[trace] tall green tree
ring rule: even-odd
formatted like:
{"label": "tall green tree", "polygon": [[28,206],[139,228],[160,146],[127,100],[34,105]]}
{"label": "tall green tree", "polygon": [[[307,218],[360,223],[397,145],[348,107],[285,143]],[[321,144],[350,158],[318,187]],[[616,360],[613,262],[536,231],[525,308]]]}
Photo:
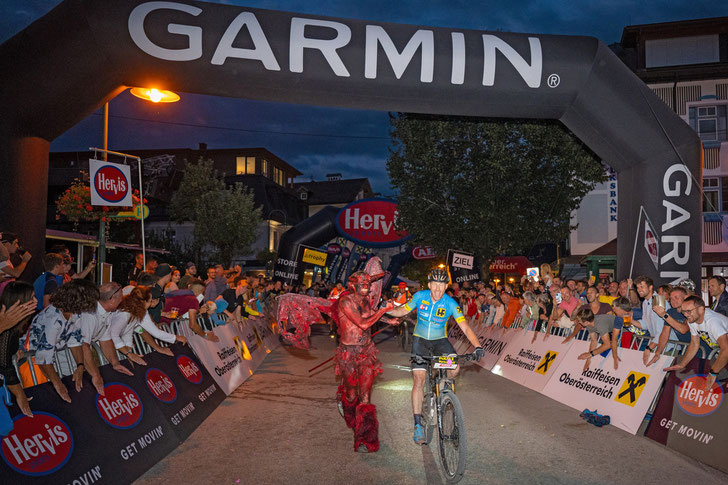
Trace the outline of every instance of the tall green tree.
{"label": "tall green tree", "polygon": [[605,170],[594,155],[560,124],[544,122],[528,122],[454,118],[401,114],[390,118],[392,141],[387,166],[391,183],[398,192],[399,226],[415,236],[417,242],[430,245],[441,255],[449,249],[459,249],[476,253],[486,265],[496,255],[526,251],[535,243],[546,241],[557,242],[566,238],[571,230],[570,216],[585,195],[598,183],[606,180]]}
{"label": "tall green tree", "polygon": [[194,229],[191,244],[199,262],[202,250],[207,253],[210,247],[222,264],[229,265],[235,255],[250,253],[252,244],[256,238],[256,232],[261,220],[261,208],[254,208],[253,192],[240,182],[228,187],[213,167],[213,161],[200,159],[197,163],[188,163],[185,168],[185,172],[179,187],[172,197],[169,208],[172,219],[179,223],[187,221],[194,223]]}

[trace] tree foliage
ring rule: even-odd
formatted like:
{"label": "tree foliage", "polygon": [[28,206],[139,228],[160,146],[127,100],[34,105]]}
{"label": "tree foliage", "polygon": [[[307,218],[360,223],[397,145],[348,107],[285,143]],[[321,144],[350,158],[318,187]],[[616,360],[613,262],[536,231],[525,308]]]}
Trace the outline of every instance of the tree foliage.
{"label": "tree foliage", "polygon": [[401,114],[391,117],[390,133],[392,140],[387,166],[392,186],[398,191],[399,226],[414,234],[416,242],[432,246],[438,253],[445,254],[449,248],[470,251],[481,257],[484,263],[501,254],[522,252],[538,242],[564,240],[573,228],[570,224],[570,216],[585,195],[598,183],[606,180],[605,171],[595,156],[561,125],[553,123],[450,118]]}
{"label": "tree foliage", "polygon": [[193,239],[191,243],[194,252],[199,255],[203,250],[207,252],[208,248],[212,248],[221,263],[229,265],[235,255],[248,254],[256,237],[256,230],[261,221],[261,208],[255,208],[253,195],[249,188],[240,183],[228,187],[213,167],[213,161],[200,159],[197,163],[188,163],[185,168],[185,172],[179,188],[173,195],[169,208],[172,219],[179,223],[190,221],[194,223]]}

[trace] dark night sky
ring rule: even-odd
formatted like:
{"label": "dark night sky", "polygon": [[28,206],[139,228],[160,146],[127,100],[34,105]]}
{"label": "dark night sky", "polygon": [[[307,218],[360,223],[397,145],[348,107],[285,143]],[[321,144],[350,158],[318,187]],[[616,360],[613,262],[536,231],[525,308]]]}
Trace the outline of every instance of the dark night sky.
{"label": "dark night sky", "polygon": [[[385,195],[391,194],[385,166],[389,145],[387,112],[361,111],[224,98],[181,93],[182,101],[169,105],[155,105],[141,101],[125,92],[110,103],[110,148],[115,150],[172,147],[196,147],[198,142],[206,142],[209,148],[250,147],[265,147],[303,172],[302,179],[322,180],[327,172],[341,172],[345,178],[369,177],[375,190]],[[307,0],[215,1],[211,2],[312,14],[377,21],[469,29],[594,36],[609,44],[619,41],[624,27],[630,25],[724,16],[728,16],[728,2],[697,0],[685,1],[647,0],[636,2],[622,0],[596,1],[451,1],[371,0],[367,1],[337,0],[314,2]],[[1,0],[0,5],[0,42],[14,35],[58,4],[59,0]],[[54,151],[82,150],[102,144],[102,121],[99,111],[51,143]]]}

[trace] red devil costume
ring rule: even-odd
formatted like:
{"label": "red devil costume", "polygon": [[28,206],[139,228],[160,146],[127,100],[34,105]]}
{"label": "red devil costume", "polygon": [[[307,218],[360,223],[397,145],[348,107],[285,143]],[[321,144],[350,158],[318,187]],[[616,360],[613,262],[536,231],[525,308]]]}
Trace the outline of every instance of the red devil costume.
{"label": "red devil costume", "polygon": [[[380,259],[375,257],[368,262],[364,272],[356,272],[349,278],[348,287],[338,300],[333,301],[299,295],[284,295],[279,298],[279,319],[282,337],[298,347],[308,348],[308,337],[311,323],[320,320],[320,312],[327,313],[336,320],[341,345],[335,351],[336,376],[342,380],[337,391],[337,403],[348,427],[354,430],[354,450],[362,452],[376,452],[379,448],[376,407],[370,403],[370,393],[374,378],[383,371],[377,357],[378,351],[372,342],[370,327],[394,307],[391,302],[376,311],[381,293],[382,278],[386,273],[382,272]],[[295,333],[288,333],[285,328],[286,322],[295,327]]]}
{"label": "red devil costume", "polygon": [[[380,319],[385,313],[393,308],[391,302],[377,311],[373,310],[369,297],[373,278],[365,272],[357,272],[350,277],[348,291],[341,297],[338,307],[338,330],[340,337],[340,344],[335,354],[336,375],[343,380],[337,392],[340,409],[348,426],[354,429],[355,439],[354,450],[365,452],[373,452],[379,450],[378,431],[378,422],[376,416],[376,407],[370,403],[370,393],[374,377],[381,372],[381,365],[377,359],[378,351],[371,340],[370,327]],[[380,277],[384,275],[374,275]]]}

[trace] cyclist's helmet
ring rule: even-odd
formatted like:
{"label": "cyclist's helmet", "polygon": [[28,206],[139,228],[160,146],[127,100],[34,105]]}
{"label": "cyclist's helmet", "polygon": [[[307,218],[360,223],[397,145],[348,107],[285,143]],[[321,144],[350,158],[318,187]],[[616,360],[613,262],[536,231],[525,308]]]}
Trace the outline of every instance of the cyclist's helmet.
{"label": "cyclist's helmet", "polygon": [[435,268],[429,273],[428,278],[428,282],[438,282],[449,283],[449,278],[447,272],[444,270],[439,268]]}

